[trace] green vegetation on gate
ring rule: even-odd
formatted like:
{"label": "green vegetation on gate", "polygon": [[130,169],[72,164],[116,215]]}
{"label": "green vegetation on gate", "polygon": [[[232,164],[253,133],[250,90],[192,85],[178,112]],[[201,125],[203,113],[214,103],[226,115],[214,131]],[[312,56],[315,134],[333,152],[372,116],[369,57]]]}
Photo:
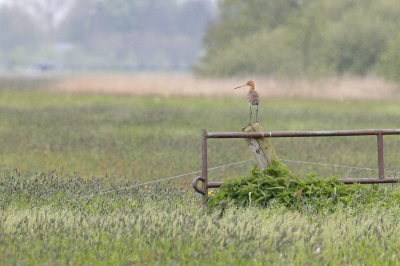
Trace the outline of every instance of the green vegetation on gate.
{"label": "green vegetation on gate", "polygon": [[279,161],[275,161],[266,169],[257,169],[257,165],[252,169],[248,175],[237,179],[232,178],[225,181],[219,190],[211,195],[208,204],[209,209],[218,208],[223,210],[233,204],[240,207],[255,206],[269,207],[271,203],[275,204],[296,210],[300,210],[304,208],[312,209],[316,212],[324,211],[329,212],[336,209],[337,204],[347,207],[359,204],[374,203],[383,203],[390,199],[390,204],[398,205],[400,202],[400,194],[397,192],[389,191],[385,188],[380,189],[378,184],[367,186],[359,184],[346,185],[336,177],[317,177],[318,173],[305,174],[305,178],[299,178],[299,174],[295,175],[290,171]]}

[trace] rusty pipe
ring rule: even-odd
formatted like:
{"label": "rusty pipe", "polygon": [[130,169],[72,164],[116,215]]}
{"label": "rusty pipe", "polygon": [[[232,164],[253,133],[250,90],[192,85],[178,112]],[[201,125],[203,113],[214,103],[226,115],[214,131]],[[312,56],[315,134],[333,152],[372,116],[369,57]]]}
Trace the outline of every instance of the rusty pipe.
{"label": "rusty pipe", "polygon": [[399,177],[387,177],[385,178],[354,178],[342,179],[343,183],[346,184],[352,184],[356,183],[363,184],[368,184],[387,183],[398,183],[400,179]]}
{"label": "rusty pipe", "polygon": [[205,192],[202,194],[202,198],[203,206],[206,206],[207,202],[208,184],[208,178],[207,159],[207,132],[206,130],[202,130],[201,134],[202,140],[202,167],[203,189],[201,189]]}
{"label": "rusty pipe", "polygon": [[199,180],[200,181],[204,182],[204,180],[205,180],[203,176],[199,176],[195,178],[194,177],[193,183],[192,181],[193,187],[195,190],[196,191],[202,194],[203,195],[207,194],[207,193],[204,189],[200,189],[197,184]]}
{"label": "rusty pipe", "polygon": [[366,130],[347,130],[325,131],[296,131],[258,132],[213,132],[207,133],[207,138],[262,138],[266,137],[270,138],[279,137],[314,137],[337,136],[352,136],[375,135],[379,134],[384,135],[400,135],[400,129],[368,129]]}
{"label": "rusty pipe", "polygon": [[378,159],[378,165],[379,177],[380,179],[384,179],[384,161],[383,144],[383,137],[382,133],[379,133],[377,136],[377,141]]}
{"label": "rusty pipe", "polygon": [[[341,181],[345,184],[352,184],[356,183],[363,184],[368,184],[387,183],[397,183],[400,181],[400,177],[387,177],[383,179],[379,178],[357,178],[337,179],[337,180]],[[222,186],[223,182],[212,182],[208,183],[208,188],[218,188]],[[202,177],[196,177],[194,181],[193,180],[193,184],[195,184],[195,180],[198,181]],[[203,193],[200,191],[195,188],[195,190],[199,192],[199,193]]]}

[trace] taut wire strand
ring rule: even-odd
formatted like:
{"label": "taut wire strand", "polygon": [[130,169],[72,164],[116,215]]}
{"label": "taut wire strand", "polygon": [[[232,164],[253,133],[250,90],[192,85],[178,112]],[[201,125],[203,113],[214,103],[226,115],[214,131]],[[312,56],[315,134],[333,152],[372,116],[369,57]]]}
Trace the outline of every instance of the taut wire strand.
{"label": "taut wire strand", "polygon": [[[49,204],[38,206],[37,206],[30,208],[30,210],[45,207],[56,205],[77,200],[95,196],[100,195],[111,193],[117,191],[124,190],[132,188],[150,184],[167,180],[192,174],[199,173],[202,171],[196,171],[190,173],[174,176],[162,179],[147,182],[126,187],[116,189],[103,192],[84,196],[72,198],[72,199],[57,202]],[[207,170],[212,170],[228,166],[234,165],[251,161],[255,160],[253,159],[249,160],[238,162],[210,168]],[[21,209],[17,211],[21,211],[26,210],[28,209]]]}
{"label": "taut wire strand", "polygon": [[[170,177],[162,179],[151,181],[148,182],[120,188],[99,193],[78,197],[45,205],[37,206],[30,208],[30,210],[45,207],[56,205],[77,200],[95,196],[100,195],[111,193],[117,191],[124,190],[145,185],[146,185],[163,181],[176,178],[202,172],[200,171],[196,171],[194,172],[188,173]],[[289,162],[293,162],[307,164],[319,165],[324,166],[328,166],[344,168],[349,168],[354,169],[374,171],[378,171],[378,169],[368,168],[357,167],[337,165],[329,164],[325,164],[312,162],[308,162],[292,160],[284,159],[279,159],[282,161]],[[215,167],[209,168],[207,170],[212,170],[220,168],[227,166],[230,166],[247,162],[256,160],[254,159],[253,159],[232,163]],[[391,172],[396,173],[396,171],[385,170],[385,172]],[[18,212],[29,209],[21,209],[16,211]]]}

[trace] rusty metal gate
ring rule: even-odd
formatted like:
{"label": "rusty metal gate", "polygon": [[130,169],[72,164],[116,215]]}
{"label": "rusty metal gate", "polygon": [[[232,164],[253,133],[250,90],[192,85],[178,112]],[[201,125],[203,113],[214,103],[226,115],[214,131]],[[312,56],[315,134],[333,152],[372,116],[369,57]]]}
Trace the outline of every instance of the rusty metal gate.
{"label": "rusty metal gate", "polygon": [[[193,179],[193,186],[196,191],[202,194],[203,202],[204,206],[207,202],[208,188],[219,188],[223,182],[208,182],[207,155],[207,138],[262,138],[266,137],[270,138],[289,137],[305,137],[350,136],[362,136],[377,135],[377,141],[378,165],[379,178],[352,178],[340,179],[346,184],[360,183],[361,184],[388,183],[397,183],[400,179],[399,177],[384,177],[384,164],[383,141],[383,135],[400,135],[400,129],[376,129],[372,130],[350,130],[328,131],[294,131],[272,132],[219,132],[209,133],[205,130],[202,130],[201,136],[202,140],[202,175]],[[202,181],[202,187],[201,189],[197,186],[198,181]]]}

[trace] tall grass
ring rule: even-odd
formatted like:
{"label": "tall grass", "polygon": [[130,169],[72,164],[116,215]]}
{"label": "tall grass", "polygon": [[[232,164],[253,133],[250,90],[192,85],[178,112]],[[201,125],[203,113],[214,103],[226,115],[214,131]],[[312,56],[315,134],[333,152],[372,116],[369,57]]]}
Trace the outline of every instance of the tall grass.
{"label": "tall grass", "polygon": [[[132,265],[150,264],[155,265],[228,265],[293,265],[350,264],[400,264],[398,247],[399,225],[399,202],[386,201],[373,204],[358,203],[348,207],[340,205],[330,211],[315,212],[308,206],[296,211],[272,203],[266,208],[249,207],[245,208],[228,207],[222,216],[219,211],[209,213],[199,206],[201,197],[182,187],[168,183],[103,193],[123,185],[105,183],[100,179],[84,179],[71,176],[72,180],[60,181],[61,172],[52,172],[21,182],[9,177],[1,184],[2,194],[0,216],[0,261],[2,265]],[[92,195],[97,193],[101,194],[62,203],[62,200],[77,195]],[[42,205],[59,202],[50,206]]]}
{"label": "tall grass", "polygon": [[[194,98],[136,97],[97,95],[74,95],[50,94],[37,92],[21,93],[7,91],[0,94],[0,141],[2,145],[0,151],[0,167],[3,172],[11,172],[16,168],[24,174],[29,175],[63,168],[70,173],[74,171],[83,176],[103,176],[107,173],[109,177],[133,180],[137,179],[150,180],[192,172],[200,169],[201,162],[200,151],[200,131],[205,128],[209,131],[238,131],[247,123],[248,115],[247,103],[241,98]],[[330,101],[291,99],[266,99],[261,103],[259,118],[265,129],[269,131],[300,130],[323,130],[379,128],[397,128],[400,110],[396,100],[374,101]],[[272,142],[279,158],[303,161],[374,168],[377,164],[376,145],[376,137],[304,138],[273,139]],[[247,148],[246,142],[240,139],[209,140],[209,167],[213,167],[254,158]],[[337,175],[350,177],[376,177],[378,172],[293,163],[287,162],[289,168],[295,172],[317,172],[323,175]],[[385,166],[387,170],[397,170],[399,138],[395,136],[384,136]],[[210,171],[210,180],[220,180],[226,177],[244,174],[254,166],[253,162]],[[196,175],[190,175],[189,180]]]}
{"label": "tall grass", "polygon": [[[248,107],[244,98],[166,97],[50,93],[41,91],[11,90],[3,88],[0,93],[0,265],[142,265],[146,264],[173,265],[197,265],[201,264],[224,265],[257,265],[276,264],[281,265],[360,264],[399,264],[398,242],[399,204],[391,198],[372,204],[361,203],[349,206],[339,206],[328,213],[323,210],[317,213],[307,206],[298,210],[282,207],[273,201],[265,208],[250,207],[242,208],[230,206],[223,215],[218,211],[208,212],[200,207],[201,197],[189,186],[196,173],[167,182],[136,186],[140,183],[200,170],[200,131],[239,131],[248,121]],[[283,99],[263,97],[258,119],[268,131],[385,128],[397,128],[400,110],[397,100],[389,99],[379,101],[291,99]],[[340,137],[336,138],[271,139],[279,158],[314,162],[377,168],[376,137]],[[209,168],[253,158],[244,140],[238,139],[209,140]],[[318,177],[336,175],[343,177],[377,177],[377,171],[352,170],[327,166],[287,163],[290,170],[295,173],[319,172]],[[255,161],[209,171],[210,181],[219,181],[245,174],[254,167]],[[397,136],[384,136],[386,169],[397,170],[399,158],[398,148],[400,141]],[[396,191],[398,185],[385,185],[383,189]]]}

